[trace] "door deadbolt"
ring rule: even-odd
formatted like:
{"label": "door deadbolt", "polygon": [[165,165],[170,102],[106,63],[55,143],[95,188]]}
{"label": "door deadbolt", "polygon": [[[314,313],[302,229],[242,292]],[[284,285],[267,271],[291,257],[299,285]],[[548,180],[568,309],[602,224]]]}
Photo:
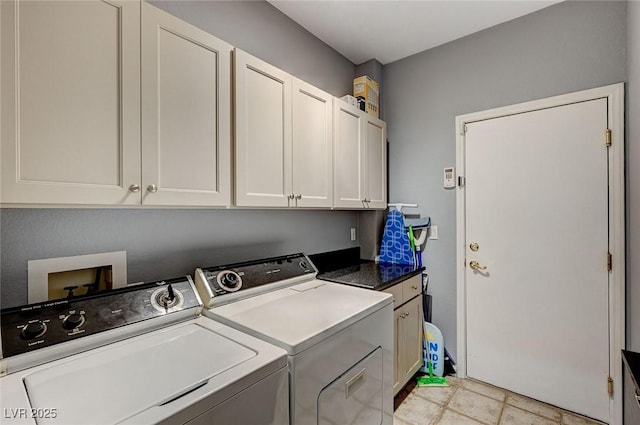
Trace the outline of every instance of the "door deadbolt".
{"label": "door deadbolt", "polygon": [[469,247],[470,247],[471,251],[476,252],[479,250],[479,246],[478,243],[472,242]]}

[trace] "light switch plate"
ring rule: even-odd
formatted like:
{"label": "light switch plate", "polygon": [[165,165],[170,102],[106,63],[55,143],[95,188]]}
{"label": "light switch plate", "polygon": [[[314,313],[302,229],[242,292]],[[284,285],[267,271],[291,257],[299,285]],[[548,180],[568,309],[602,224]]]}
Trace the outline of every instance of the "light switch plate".
{"label": "light switch plate", "polygon": [[433,226],[433,225],[429,227],[428,239],[435,240],[439,239],[438,238],[438,226]]}

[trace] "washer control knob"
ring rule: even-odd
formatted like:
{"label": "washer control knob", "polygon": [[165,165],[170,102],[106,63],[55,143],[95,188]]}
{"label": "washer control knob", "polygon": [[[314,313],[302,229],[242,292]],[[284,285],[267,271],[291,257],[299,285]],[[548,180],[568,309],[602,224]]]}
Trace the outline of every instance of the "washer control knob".
{"label": "washer control knob", "polygon": [[63,319],[63,327],[68,330],[74,329],[79,327],[80,326],[84,323],[84,318],[82,315],[75,313],[69,315]]}
{"label": "washer control knob", "polygon": [[242,280],[238,273],[234,271],[230,270],[220,272],[217,276],[217,281],[222,289],[230,292],[234,292],[239,290],[242,286]]}
{"label": "washer control knob", "polygon": [[43,322],[38,320],[38,321],[31,322],[27,324],[22,328],[21,335],[23,338],[29,340],[34,339],[42,335],[46,332],[47,328]]}
{"label": "washer control knob", "polygon": [[226,286],[230,288],[234,288],[239,285],[239,280],[237,274],[227,273],[225,274],[224,274],[221,280],[225,285]]}

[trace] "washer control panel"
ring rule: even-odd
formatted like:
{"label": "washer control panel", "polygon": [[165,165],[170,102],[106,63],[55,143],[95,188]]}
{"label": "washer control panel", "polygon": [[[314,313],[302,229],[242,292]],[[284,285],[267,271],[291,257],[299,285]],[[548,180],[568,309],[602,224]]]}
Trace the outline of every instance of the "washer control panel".
{"label": "washer control panel", "polygon": [[201,302],[196,292],[191,278],[187,277],[136,285],[92,295],[55,300],[1,310],[1,321],[2,354],[4,358],[28,352],[123,326],[194,308],[194,316],[199,313]]}
{"label": "washer control panel", "polygon": [[196,278],[198,284],[198,280],[205,280],[212,296],[219,296],[252,289],[289,279],[317,273],[315,267],[305,254],[299,253],[289,255],[227,265],[204,268],[200,270]]}

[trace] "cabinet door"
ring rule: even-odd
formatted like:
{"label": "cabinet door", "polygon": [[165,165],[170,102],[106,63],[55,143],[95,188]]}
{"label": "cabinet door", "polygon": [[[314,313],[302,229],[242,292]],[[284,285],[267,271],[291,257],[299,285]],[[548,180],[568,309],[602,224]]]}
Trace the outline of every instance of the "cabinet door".
{"label": "cabinet door", "polygon": [[144,2],[142,17],[142,204],[162,205],[229,206],[231,199],[230,151],[231,146],[231,46],[207,33]]}
{"label": "cabinet door", "polygon": [[421,301],[421,297],[416,297],[404,305],[402,309],[405,315],[402,321],[403,357],[401,362],[403,371],[401,377],[402,382],[405,383],[415,374],[422,364],[422,349],[423,323]]}
{"label": "cabinet door", "polygon": [[364,172],[365,163],[364,140],[365,123],[363,115],[360,110],[340,100],[335,100],[334,107],[334,207],[364,208],[365,189]]}
{"label": "cabinet door", "polygon": [[292,193],[291,162],[291,76],[283,71],[240,50],[235,48],[235,184],[236,206],[261,206],[288,207]]}
{"label": "cabinet door", "polygon": [[333,200],[333,96],[309,84],[295,78],[293,78],[293,102],[292,119],[293,135],[292,164],[293,192],[298,207],[332,207]]}
{"label": "cabinet door", "polygon": [[365,169],[367,208],[384,209],[387,207],[387,196],[386,192],[387,182],[387,154],[386,131],[386,123],[366,113],[366,128],[365,132],[366,146],[366,164]]}
{"label": "cabinet door", "polygon": [[140,202],[140,192],[129,192],[130,185],[140,185],[140,3],[128,1],[54,1],[1,1],[1,17],[2,165],[2,203],[70,204],[134,204]]}
{"label": "cabinet door", "polygon": [[403,308],[394,309],[394,364],[393,387],[393,394],[395,395],[402,388],[405,383],[400,381],[405,378],[405,373],[402,364],[404,353],[404,343],[402,337],[402,332],[403,328],[402,323],[404,319],[403,316]]}

